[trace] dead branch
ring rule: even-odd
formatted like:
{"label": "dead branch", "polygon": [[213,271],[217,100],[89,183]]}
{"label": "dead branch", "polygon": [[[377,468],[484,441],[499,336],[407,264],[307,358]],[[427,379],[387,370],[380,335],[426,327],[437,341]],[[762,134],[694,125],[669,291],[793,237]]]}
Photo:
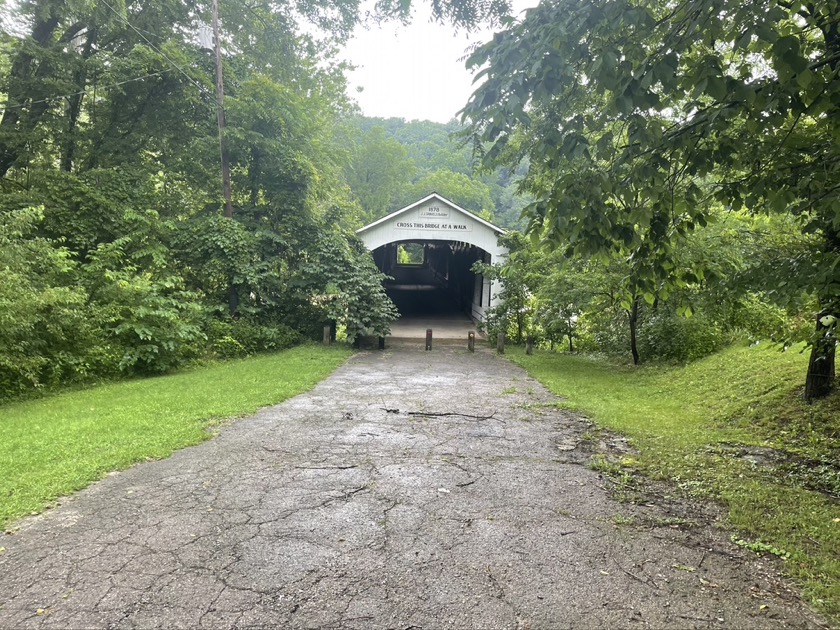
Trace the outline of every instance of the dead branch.
{"label": "dead branch", "polygon": [[479,421],[489,420],[494,418],[496,411],[486,416],[482,416],[452,412],[412,412],[410,411],[405,413],[410,416],[429,417],[447,417],[456,416]]}

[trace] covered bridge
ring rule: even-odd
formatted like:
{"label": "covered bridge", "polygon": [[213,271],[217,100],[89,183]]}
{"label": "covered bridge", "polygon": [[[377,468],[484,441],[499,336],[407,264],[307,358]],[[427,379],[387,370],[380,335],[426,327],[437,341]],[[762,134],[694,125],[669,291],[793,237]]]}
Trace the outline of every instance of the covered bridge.
{"label": "covered bridge", "polygon": [[461,313],[476,321],[483,319],[486,310],[497,302],[499,288],[488,279],[470,270],[476,260],[495,264],[508,254],[507,250],[497,240],[506,231],[434,193],[357,230],[357,234],[371,252],[380,270],[395,279],[386,283],[386,290],[403,317],[447,316]]}

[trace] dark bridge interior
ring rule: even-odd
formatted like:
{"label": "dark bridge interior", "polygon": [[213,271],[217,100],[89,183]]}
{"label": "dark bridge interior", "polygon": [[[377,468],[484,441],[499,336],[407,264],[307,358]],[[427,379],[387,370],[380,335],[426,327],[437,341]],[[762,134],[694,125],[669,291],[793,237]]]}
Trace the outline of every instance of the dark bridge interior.
{"label": "dark bridge interior", "polygon": [[489,260],[489,256],[484,250],[468,244],[454,241],[403,241],[382,246],[372,251],[375,261],[381,271],[395,279],[385,283],[386,291],[403,317],[440,316],[471,313],[473,302],[482,305],[489,297],[483,289],[483,278],[476,276],[470,269],[475,262]]}

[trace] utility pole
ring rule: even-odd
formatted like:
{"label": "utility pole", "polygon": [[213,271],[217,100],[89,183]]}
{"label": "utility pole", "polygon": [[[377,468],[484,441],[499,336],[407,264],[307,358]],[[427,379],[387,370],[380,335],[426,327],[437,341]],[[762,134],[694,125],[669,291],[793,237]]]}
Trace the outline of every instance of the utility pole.
{"label": "utility pole", "polygon": [[212,0],[212,24],[215,60],[217,113],[221,160],[223,192],[225,203],[224,215],[228,218],[233,218],[231,182],[230,174],[229,155],[225,132],[224,91],[219,21],[218,12],[218,0]]}
{"label": "utility pole", "polygon": [[[218,10],[218,0],[212,0],[212,22],[216,75],[216,91],[218,127],[220,146],[223,192],[225,205],[224,214],[226,218],[233,218],[231,179],[230,174],[229,155],[225,131],[224,91],[220,32]],[[229,283],[229,313],[232,317],[236,315],[239,301],[238,289],[230,278]]]}

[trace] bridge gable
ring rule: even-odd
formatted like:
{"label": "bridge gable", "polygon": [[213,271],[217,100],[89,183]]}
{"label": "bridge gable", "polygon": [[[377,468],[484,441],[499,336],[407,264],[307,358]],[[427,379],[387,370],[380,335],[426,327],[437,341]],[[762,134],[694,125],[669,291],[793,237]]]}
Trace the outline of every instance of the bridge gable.
{"label": "bridge gable", "polygon": [[491,254],[494,260],[508,252],[497,243],[499,236],[505,234],[504,230],[460,207],[436,193],[433,194],[394,212],[358,230],[357,234],[371,251],[386,244],[402,241],[452,241],[466,243],[478,247]]}

